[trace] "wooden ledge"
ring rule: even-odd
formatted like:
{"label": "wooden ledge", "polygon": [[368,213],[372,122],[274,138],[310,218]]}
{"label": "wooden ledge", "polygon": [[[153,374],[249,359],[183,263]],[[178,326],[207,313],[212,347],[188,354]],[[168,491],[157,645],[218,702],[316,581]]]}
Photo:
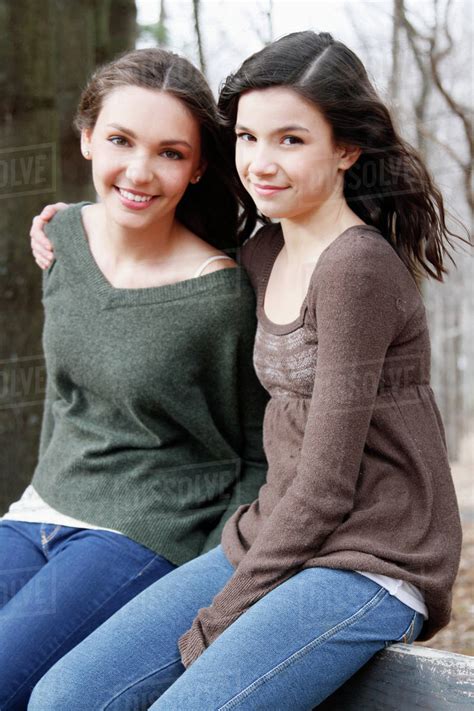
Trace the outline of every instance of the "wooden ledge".
{"label": "wooden ledge", "polygon": [[457,654],[415,645],[394,644],[378,654],[329,698],[317,707],[317,711],[408,711],[419,709],[426,709],[430,711],[463,710],[474,709],[474,657]]}

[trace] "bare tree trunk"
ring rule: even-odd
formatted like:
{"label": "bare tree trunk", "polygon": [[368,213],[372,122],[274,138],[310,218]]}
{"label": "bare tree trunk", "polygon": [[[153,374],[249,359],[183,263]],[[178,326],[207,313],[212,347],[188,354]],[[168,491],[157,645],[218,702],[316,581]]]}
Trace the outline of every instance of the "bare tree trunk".
{"label": "bare tree trunk", "polygon": [[135,35],[135,3],[128,0],[84,0],[80,3],[57,0],[14,0],[0,0],[0,26],[4,34],[0,42],[0,112],[1,132],[0,155],[0,478],[0,514],[11,500],[16,499],[30,479],[35,466],[44,395],[45,373],[41,347],[42,313],[40,285],[41,273],[31,257],[28,234],[31,219],[45,203],[57,200],[77,201],[94,196],[90,175],[90,165],[80,155],[79,142],[70,125],[81,90],[98,59],[103,62],[117,52],[132,47]]}
{"label": "bare tree trunk", "polygon": [[42,309],[40,295],[41,273],[31,258],[28,235],[31,218],[45,202],[54,199],[57,176],[55,156],[58,140],[57,122],[55,111],[55,70],[56,15],[54,0],[45,0],[39,4],[34,0],[0,0],[3,60],[1,65],[0,108],[1,137],[0,154],[0,374],[0,509],[4,509],[9,500],[18,495],[30,478],[37,456],[37,440],[44,393],[44,367],[41,347]]}
{"label": "bare tree trunk", "polygon": [[201,10],[200,0],[193,0],[193,10],[194,24],[197,44],[199,61],[199,65],[201,70],[204,75],[206,74],[206,62],[204,53],[200,21],[200,8]]}
{"label": "bare tree trunk", "polygon": [[402,26],[403,0],[393,0],[392,40],[392,67],[389,86],[389,93],[392,105],[396,107],[399,101],[400,57],[400,37]]}
{"label": "bare tree trunk", "polygon": [[107,0],[109,7],[108,31],[109,37],[108,48],[105,59],[107,61],[118,54],[134,48],[137,37],[137,22],[136,24],[137,10],[135,0]]}
{"label": "bare tree trunk", "polygon": [[93,200],[95,195],[91,179],[90,163],[84,160],[79,150],[79,139],[72,125],[80,93],[96,65],[110,60],[114,56],[134,47],[136,32],[136,3],[129,0],[83,0],[79,3],[57,1],[57,61],[61,68],[57,76],[57,107],[60,125],[61,200],[68,202],[76,202],[82,200]]}
{"label": "bare tree trunk", "polygon": [[158,46],[162,47],[166,47],[168,44],[168,35],[166,23],[167,19],[166,5],[165,0],[160,0],[160,4],[158,24],[156,35]]}

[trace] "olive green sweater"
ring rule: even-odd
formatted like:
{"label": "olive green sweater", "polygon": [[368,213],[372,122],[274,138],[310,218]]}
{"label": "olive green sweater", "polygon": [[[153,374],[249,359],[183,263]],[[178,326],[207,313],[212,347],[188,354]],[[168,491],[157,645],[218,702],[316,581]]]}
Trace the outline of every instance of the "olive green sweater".
{"label": "olive green sweater", "polygon": [[61,512],[99,526],[117,530],[180,565],[219,542],[222,525],[239,506],[254,499],[267,471],[261,443],[261,427],[266,398],[252,367],[252,354],[255,326],[255,303],[253,291],[242,269],[226,269],[170,285],[139,289],[114,289],[101,272],[90,251],[81,218],[82,202],[57,214],[47,229],[58,259],[44,275],[43,300],[45,309],[44,344],[48,384],[38,464],[33,477],[33,485],[46,502]]}

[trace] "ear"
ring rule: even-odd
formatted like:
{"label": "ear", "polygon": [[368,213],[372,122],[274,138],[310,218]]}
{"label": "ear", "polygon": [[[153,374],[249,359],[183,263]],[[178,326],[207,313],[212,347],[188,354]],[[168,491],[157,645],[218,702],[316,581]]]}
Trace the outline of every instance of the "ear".
{"label": "ear", "polygon": [[350,146],[344,145],[339,147],[339,159],[338,168],[342,170],[347,170],[353,166],[356,162],[360,156],[362,152],[361,148],[356,146]]}
{"label": "ear", "polygon": [[91,158],[90,146],[92,134],[92,129],[83,129],[81,132],[81,151],[83,155],[87,160]]}
{"label": "ear", "polygon": [[208,161],[203,159],[200,162],[199,169],[199,173],[201,177],[202,177],[206,170],[208,166]]}
{"label": "ear", "polygon": [[194,184],[198,183],[201,179],[207,168],[208,162],[204,160],[202,160],[199,165],[197,169],[196,173],[190,182]]}

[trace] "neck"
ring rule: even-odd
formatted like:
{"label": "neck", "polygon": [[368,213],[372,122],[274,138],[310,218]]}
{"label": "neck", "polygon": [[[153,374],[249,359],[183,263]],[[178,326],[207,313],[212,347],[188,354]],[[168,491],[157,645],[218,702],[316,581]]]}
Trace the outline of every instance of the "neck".
{"label": "neck", "polygon": [[364,223],[349,207],[343,196],[331,198],[309,212],[295,218],[285,218],[281,220],[281,224],[285,243],[285,249],[287,261],[295,265],[316,261],[320,253],[343,232],[350,227]]}
{"label": "neck", "polygon": [[101,236],[100,243],[95,246],[107,256],[107,261],[117,267],[142,263],[166,260],[174,248],[178,232],[178,226],[173,212],[166,216],[158,223],[146,229],[132,229],[118,224],[108,216],[104,209],[98,215],[98,223],[101,227],[100,232]]}

